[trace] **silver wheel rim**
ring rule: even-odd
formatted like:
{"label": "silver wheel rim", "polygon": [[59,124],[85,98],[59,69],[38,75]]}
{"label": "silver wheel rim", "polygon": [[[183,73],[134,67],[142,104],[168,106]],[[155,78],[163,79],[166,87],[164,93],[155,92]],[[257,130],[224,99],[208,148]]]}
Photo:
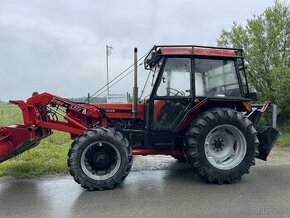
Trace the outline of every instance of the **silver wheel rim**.
{"label": "silver wheel rim", "polygon": [[246,139],[241,131],[237,128],[231,125],[219,125],[210,131],[205,140],[205,154],[207,159],[211,165],[219,169],[225,170],[232,169],[240,164],[244,158],[246,153],[247,147]]}
{"label": "silver wheel rim", "polygon": [[[83,152],[81,156],[81,167],[84,173],[89,177],[95,180],[105,180],[115,175],[118,170],[119,170],[121,163],[121,156],[119,151],[113,144],[106,142],[102,141],[98,141],[89,145]],[[89,152],[93,151],[97,151],[101,149],[108,149],[109,152],[110,150],[114,159],[114,160],[111,165],[112,166],[108,166],[108,169],[98,169],[98,167],[94,166],[93,166],[91,158],[88,158],[88,156],[95,156]]]}

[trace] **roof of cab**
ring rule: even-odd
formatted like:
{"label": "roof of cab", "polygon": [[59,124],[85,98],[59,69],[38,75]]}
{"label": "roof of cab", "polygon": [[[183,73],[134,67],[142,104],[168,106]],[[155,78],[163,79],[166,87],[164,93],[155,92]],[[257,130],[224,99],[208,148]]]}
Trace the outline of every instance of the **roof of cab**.
{"label": "roof of cab", "polygon": [[215,48],[195,47],[161,47],[159,50],[160,54],[167,55],[200,55],[204,56],[229,57],[237,57],[238,55],[236,51],[237,50],[219,48]]}
{"label": "roof of cab", "polygon": [[164,55],[190,55],[197,56],[218,57],[224,57],[233,58],[242,57],[242,49],[230,48],[214,47],[208,46],[186,45],[155,45],[150,51],[147,55],[144,60],[144,65],[145,69],[151,69],[158,60]]}

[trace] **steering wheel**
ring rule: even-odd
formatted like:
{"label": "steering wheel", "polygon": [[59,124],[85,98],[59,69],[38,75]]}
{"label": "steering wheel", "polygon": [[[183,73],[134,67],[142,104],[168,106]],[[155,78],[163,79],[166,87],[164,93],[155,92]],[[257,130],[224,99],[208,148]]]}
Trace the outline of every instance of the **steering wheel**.
{"label": "steering wheel", "polygon": [[167,88],[167,92],[171,95],[169,96],[176,96],[180,95],[181,96],[185,96],[185,95],[184,91],[180,91],[174,88]]}

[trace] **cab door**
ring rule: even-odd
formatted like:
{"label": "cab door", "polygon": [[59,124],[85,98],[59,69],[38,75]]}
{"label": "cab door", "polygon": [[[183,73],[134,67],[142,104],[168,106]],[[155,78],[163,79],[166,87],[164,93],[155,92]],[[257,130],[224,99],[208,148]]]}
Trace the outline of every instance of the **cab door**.
{"label": "cab door", "polygon": [[168,147],[168,145],[175,146],[171,143],[174,143],[174,134],[173,130],[185,114],[186,109],[190,103],[193,95],[192,90],[192,59],[189,57],[168,57],[163,64],[163,66],[160,71],[159,75],[150,100],[151,109],[150,124],[151,125],[153,144]]}

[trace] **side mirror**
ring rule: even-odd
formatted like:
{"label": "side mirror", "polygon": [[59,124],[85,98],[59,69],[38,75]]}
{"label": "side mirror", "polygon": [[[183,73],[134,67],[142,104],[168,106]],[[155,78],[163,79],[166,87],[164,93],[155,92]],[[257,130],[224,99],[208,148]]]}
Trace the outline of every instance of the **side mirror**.
{"label": "side mirror", "polygon": [[252,101],[257,101],[258,100],[257,93],[255,92],[250,92],[248,96]]}

